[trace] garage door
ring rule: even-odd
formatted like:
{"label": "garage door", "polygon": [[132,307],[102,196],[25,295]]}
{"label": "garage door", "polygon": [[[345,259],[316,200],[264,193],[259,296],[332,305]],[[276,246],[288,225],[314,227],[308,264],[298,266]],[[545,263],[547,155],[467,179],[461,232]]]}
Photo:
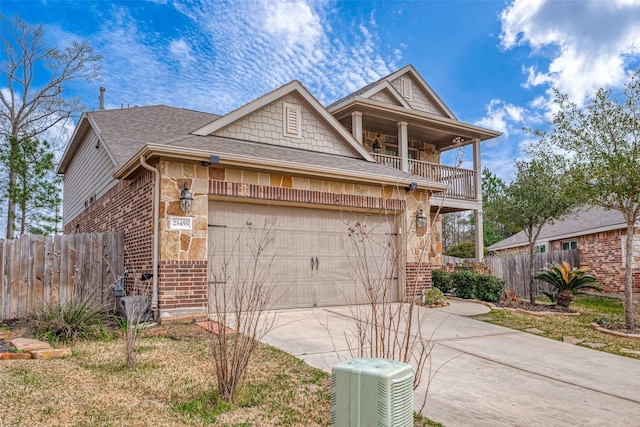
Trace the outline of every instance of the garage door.
{"label": "garage door", "polygon": [[[398,298],[395,246],[395,216],[292,207],[209,201],[209,269],[210,299],[215,288],[220,296],[223,286],[227,291],[234,282],[242,281],[255,259],[255,252],[260,251],[258,274],[269,275],[264,282],[271,290],[271,307],[276,308],[290,308],[369,303],[368,292],[374,291],[379,299],[386,293],[385,297],[396,302]],[[258,249],[257,243],[266,232],[266,238]]]}

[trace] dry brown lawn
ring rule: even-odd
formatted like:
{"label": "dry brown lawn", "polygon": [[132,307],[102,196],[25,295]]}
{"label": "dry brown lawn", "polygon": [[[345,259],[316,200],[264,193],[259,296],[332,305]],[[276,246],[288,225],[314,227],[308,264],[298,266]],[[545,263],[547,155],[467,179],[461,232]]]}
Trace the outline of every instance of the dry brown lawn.
{"label": "dry brown lawn", "polygon": [[196,426],[200,425],[309,426],[330,425],[330,376],[275,348],[260,345],[249,369],[245,384],[234,406],[218,402],[215,393],[216,385],[207,332],[193,324],[160,326],[146,330],[140,340],[136,369],[126,370],[124,340],[108,339],[100,341],[80,341],[70,345],[74,356],[60,360],[21,360],[0,362],[0,426],[38,425],[55,426]]}

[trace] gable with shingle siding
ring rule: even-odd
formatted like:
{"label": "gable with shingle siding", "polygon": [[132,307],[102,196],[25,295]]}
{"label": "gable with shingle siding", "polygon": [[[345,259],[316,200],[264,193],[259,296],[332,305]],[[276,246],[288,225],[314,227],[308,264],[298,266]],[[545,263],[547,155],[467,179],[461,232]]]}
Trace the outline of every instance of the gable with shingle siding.
{"label": "gable with shingle siding", "polygon": [[378,101],[383,102],[397,106],[401,106],[401,104],[390,94],[388,90],[382,90],[370,96],[370,99]]}
{"label": "gable with shingle siding", "polygon": [[[448,117],[434,101],[429,94],[425,92],[420,84],[407,73],[406,74],[391,81],[392,85],[415,110],[417,110],[446,117]],[[407,81],[410,82],[410,97],[406,96],[406,90],[403,90],[403,82]]]}
{"label": "gable with shingle siding", "polygon": [[[335,130],[330,127],[314,113],[300,97],[293,94],[288,94],[282,98],[274,101],[215,132],[214,135],[218,136],[282,146],[356,158],[360,157],[336,134]],[[300,117],[300,132],[298,136],[293,136],[285,130],[285,108],[299,109]]]}

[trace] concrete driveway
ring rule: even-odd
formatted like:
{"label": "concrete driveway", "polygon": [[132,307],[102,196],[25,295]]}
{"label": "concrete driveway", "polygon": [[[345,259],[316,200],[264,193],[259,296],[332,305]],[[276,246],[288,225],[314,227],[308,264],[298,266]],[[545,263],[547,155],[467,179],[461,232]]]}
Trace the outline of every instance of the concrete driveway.
{"label": "concrete driveway", "polygon": [[[431,372],[439,370],[429,385],[424,415],[449,427],[456,426],[640,426],[640,361],[552,340],[527,333],[520,332],[464,317],[489,311],[483,305],[451,300],[451,306],[439,309],[419,308],[428,318],[422,329],[434,342],[431,358]],[[346,336],[354,329],[354,321],[348,306],[277,311],[276,326],[262,341],[291,353],[313,366],[329,372],[334,364],[351,357]],[[419,410],[425,394],[426,385],[422,383],[415,395],[415,409]]]}

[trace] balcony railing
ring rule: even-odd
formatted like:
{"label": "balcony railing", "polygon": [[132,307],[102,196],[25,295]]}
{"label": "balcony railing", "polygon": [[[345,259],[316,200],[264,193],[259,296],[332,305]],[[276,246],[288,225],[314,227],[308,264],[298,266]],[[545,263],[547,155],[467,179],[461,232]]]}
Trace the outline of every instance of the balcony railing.
{"label": "balcony railing", "polygon": [[[409,171],[414,174],[432,180],[450,185],[450,189],[445,192],[445,197],[464,200],[477,200],[476,175],[476,171],[431,163],[419,160],[409,159]],[[399,157],[376,153],[371,153],[377,162],[397,169],[401,169],[401,158]]]}

